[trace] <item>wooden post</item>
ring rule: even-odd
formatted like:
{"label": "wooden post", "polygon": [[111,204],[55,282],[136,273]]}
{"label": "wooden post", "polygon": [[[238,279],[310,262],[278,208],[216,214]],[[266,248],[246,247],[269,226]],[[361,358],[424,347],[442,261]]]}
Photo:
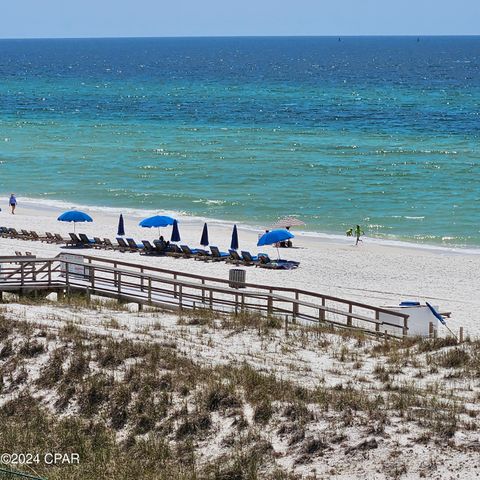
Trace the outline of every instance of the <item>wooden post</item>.
{"label": "wooden post", "polygon": [[375,329],[377,336],[379,335],[380,331],[380,313],[377,309],[375,312],[375,321],[376,319]]}
{"label": "wooden post", "polygon": [[209,302],[210,309],[213,309],[213,291],[211,290],[210,289]]}
{"label": "wooden post", "polygon": [[182,286],[180,283],[179,288],[178,296],[179,300],[179,307],[181,311],[183,309],[182,298]]}
{"label": "wooden post", "polygon": [[437,339],[437,329],[434,329],[433,332],[433,338],[436,339]]}
{"label": "wooden post", "polygon": [[202,290],[201,288],[202,294],[202,302],[205,303],[205,289],[203,288],[205,285],[205,280],[206,279],[202,278]]}
{"label": "wooden post", "polygon": [[432,338],[433,336],[433,324],[431,321],[429,324],[429,337]]}
{"label": "wooden post", "polygon": [[462,343],[463,343],[464,339],[464,331],[463,327],[460,327],[459,332],[459,342]]}
{"label": "wooden post", "polygon": [[177,295],[177,284],[176,282],[177,278],[177,274],[174,274],[173,277],[175,282],[174,283],[174,296],[176,299]]}
{"label": "wooden post", "polygon": [[[326,317],[326,313],[324,308],[322,308],[320,311],[320,319],[323,323],[324,322]],[[326,306],[326,301],[324,297],[322,297],[322,307],[324,307]]]}
{"label": "wooden post", "polygon": [[152,299],[152,290],[151,277],[148,277],[148,302],[151,303]]}
{"label": "wooden post", "polygon": [[269,295],[267,299],[267,312],[271,314],[273,311],[273,300],[271,295]]}
{"label": "wooden post", "polygon": [[[347,324],[348,326],[352,326],[352,318],[351,316],[347,316]],[[352,313],[353,309],[353,308],[352,304],[349,304],[349,313]]]}
{"label": "wooden post", "polygon": [[404,319],[403,332],[403,336],[407,336],[408,334],[408,317],[405,317]]}
{"label": "wooden post", "polygon": [[288,315],[286,315],[285,318],[285,334],[287,337],[289,333],[288,332]]}
{"label": "wooden post", "polygon": [[95,287],[95,271],[94,267],[90,267],[90,280],[92,289],[96,288]]}
{"label": "wooden post", "polygon": [[48,285],[51,285],[52,279],[52,263],[50,260],[48,263]]}
{"label": "wooden post", "polygon": [[141,287],[140,289],[142,293],[144,290],[144,279],[143,272],[144,274],[144,269],[142,266],[140,270],[141,274],[141,278],[140,280]]}
{"label": "wooden post", "polygon": [[22,261],[21,266],[21,284],[23,287],[24,283],[24,264]]}
{"label": "wooden post", "polygon": [[292,319],[292,323],[296,323],[296,317],[298,316],[299,310],[298,299],[299,301],[299,296],[298,292],[295,292],[295,300],[297,301],[292,302],[292,314],[293,312]]}
{"label": "wooden post", "polygon": [[118,284],[117,285],[117,289],[118,293],[121,293],[121,274],[122,273],[118,272],[117,277]]}

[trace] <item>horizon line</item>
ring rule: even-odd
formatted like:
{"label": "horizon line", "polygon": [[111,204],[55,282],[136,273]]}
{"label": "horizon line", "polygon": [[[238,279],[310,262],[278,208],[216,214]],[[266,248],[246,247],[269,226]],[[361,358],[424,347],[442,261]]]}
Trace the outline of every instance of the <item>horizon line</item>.
{"label": "horizon line", "polygon": [[296,35],[291,35],[176,35],[154,36],[145,35],[145,36],[132,35],[120,36],[76,36],[68,37],[56,36],[50,37],[46,36],[36,37],[0,37],[0,41],[3,40],[82,40],[121,39],[193,39],[216,38],[369,38],[373,37],[382,38],[417,38],[474,37],[480,37],[480,34],[353,34],[307,35]]}

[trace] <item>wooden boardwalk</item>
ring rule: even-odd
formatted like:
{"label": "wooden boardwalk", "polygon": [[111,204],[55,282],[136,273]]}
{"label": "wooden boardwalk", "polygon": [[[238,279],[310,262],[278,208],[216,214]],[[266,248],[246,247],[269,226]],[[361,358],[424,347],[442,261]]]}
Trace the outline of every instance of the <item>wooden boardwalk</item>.
{"label": "wooden boardwalk", "polygon": [[[113,298],[121,301],[177,310],[202,308],[227,313],[237,313],[241,311],[257,312],[263,315],[273,315],[292,322],[329,325],[397,336],[408,335],[408,315],[383,308],[345,299],[299,289],[244,283],[241,288],[232,288],[229,280],[192,274],[92,256],[61,254],[54,258],[0,257],[0,292],[13,292],[21,294],[56,291],[61,294],[76,292]],[[399,319],[397,323],[391,323],[380,320],[380,313],[387,313]]]}

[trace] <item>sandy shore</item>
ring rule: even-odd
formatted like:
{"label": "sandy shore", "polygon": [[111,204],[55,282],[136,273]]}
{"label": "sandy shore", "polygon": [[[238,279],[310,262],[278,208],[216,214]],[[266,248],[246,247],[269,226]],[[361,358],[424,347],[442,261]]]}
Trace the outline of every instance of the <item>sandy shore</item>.
{"label": "sandy shore", "polygon": [[[480,334],[480,326],[476,320],[480,305],[477,273],[480,269],[480,255],[468,253],[384,245],[365,239],[364,243],[355,248],[350,241],[322,239],[304,235],[297,235],[294,241],[295,248],[281,250],[281,257],[302,262],[300,268],[292,271],[273,271],[251,267],[247,268],[247,281],[258,283],[296,287],[371,303],[375,305],[391,305],[403,300],[433,301],[444,311],[452,311],[452,317],[448,324],[453,331],[463,326],[468,334],[476,336]],[[66,237],[73,229],[73,225],[56,221],[58,216],[64,209],[53,207],[41,207],[33,202],[22,201],[14,216],[5,207],[0,214],[0,225],[20,229],[36,230],[39,234],[47,231],[60,233]],[[92,250],[87,253],[113,258],[119,257],[130,261],[222,278],[227,278],[230,265],[222,263],[208,263],[162,257],[146,257],[135,254]],[[77,232],[115,239],[119,212],[82,208],[94,218],[94,223],[77,224]],[[0,255],[13,254],[15,250],[32,252],[38,256],[51,256],[63,251],[60,246],[28,241],[1,238],[0,243]],[[158,238],[157,229],[143,229],[137,225],[143,217],[139,211],[124,214],[126,235],[137,240]],[[194,247],[199,245],[203,221],[186,217],[179,217],[179,225],[182,242]],[[210,243],[225,251],[229,248],[232,227],[223,223],[209,222]],[[256,245],[259,233],[239,225],[240,250],[259,251]],[[260,251],[264,251],[272,257],[277,256],[274,247],[262,247]],[[171,227],[160,230],[166,239],[170,237]]]}

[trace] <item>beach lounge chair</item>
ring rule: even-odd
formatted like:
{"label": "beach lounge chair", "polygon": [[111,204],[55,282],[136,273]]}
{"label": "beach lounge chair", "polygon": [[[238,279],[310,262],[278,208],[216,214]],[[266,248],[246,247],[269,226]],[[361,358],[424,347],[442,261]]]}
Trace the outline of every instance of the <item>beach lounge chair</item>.
{"label": "beach lounge chair", "polygon": [[56,240],[54,236],[51,232],[45,232],[45,241],[48,243],[56,243]]}
{"label": "beach lounge chair", "polygon": [[7,236],[8,232],[8,229],[5,227],[4,226],[0,226],[0,236],[2,237]]}
{"label": "beach lounge chair", "polygon": [[67,240],[66,243],[67,246],[71,246],[77,248],[81,248],[85,246],[78,236],[74,233],[69,233],[70,239],[71,240]]}
{"label": "beach lounge chair", "polygon": [[23,239],[27,240],[31,240],[32,239],[29,231],[22,229],[20,235],[21,235]]}
{"label": "beach lounge chair", "polygon": [[227,259],[226,260],[227,263],[236,264],[234,265],[246,264],[240,255],[236,250],[229,249],[229,255]]}
{"label": "beach lounge chair", "polygon": [[82,243],[85,247],[93,247],[93,244],[96,242],[92,239],[89,239],[86,234],[81,233],[78,235]]}
{"label": "beach lounge chair", "polygon": [[105,249],[110,250],[119,250],[119,247],[113,244],[111,240],[107,238],[104,238],[103,242],[104,246]]}
{"label": "beach lounge chair", "polygon": [[54,234],[55,243],[57,243],[59,244],[68,242],[68,240],[63,238],[64,237],[57,233]]}
{"label": "beach lounge chair", "polygon": [[126,238],[127,243],[130,248],[132,252],[142,252],[144,248],[144,247],[143,243],[137,244],[134,240],[133,238]]}
{"label": "beach lounge chair", "polygon": [[118,246],[118,250],[122,252],[128,252],[132,251],[131,248],[123,238],[119,237],[116,238],[116,239]]}
{"label": "beach lounge chair", "polygon": [[285,260],[271,260],[268,262],[264,263],[260,262],[257,266],[261,268],[272,269],[278,269],[289,270],[298,268],[300,262]]}
{"label": "beach lounge chair", "polygon": [[182,250],[177,244],[171,243],[170,244],[166,252],[165,251],[165,255],[170,256],[176,258],[180,258],[184,257],[184,254]]}
{"label": "beach lounge chair", "polygon": [[167,252],[169,248],[169,244],[164,241],[162,241],[157,239],[153,241],[153,244],[158,255],[166,255]]}
{"label": "beach lounge chair", "polygon": [[93,242],[92,244],[93,248],[100,249],[106,248],[105,247],[105,245],[103,241],[98,237],[93,237]]}
{"label": "beach lounge chair", "polygon": [[142,240],[143,248],[141,254],[148,255],[154,255],[158,252],[156,252],[156,248],[152,245],[150,241],[146,240]]}
{"label": "beach lounge chair", "polygon": [[20,238],[23,236],[14,228],[9,228],[8,231],[8,236],[11,238]]}
{"label": "beach lounge chair", "polygon": [[42,241],[42,242],[46,241],[46,237],[44,236],[39,236],[37,232],[35,231],[30,231],[30,236],[32,240],[37,241]]}
{"label": "beach lounge chair", "polygon": [[267,254],[258,254],[259,260],[256,265],[261,268],[272,269],[279,269],[288,270],[298,268],[300,262],[280,259],[276,260],[271,260]]}
{"label": "beach lounge chair", "polygon": [[180,245],[180,247],[182,251],[185,258],[193,258],[196,260],[208,260],[210,257],[206,251],[201,249],[191,249],[189,246],[185,245]]}
{"label": "beach lounge chair", "polygon": [[215,246],[210,246],[211,253],[211,257],[213,261],[223,261],[230,257],[229,253],[223,252],[222,252]]}
{"label": "beach lounge chair", "polygon": [[253,256],[247,251],[241,251],[242,258],[246,266],[247,265],[256,265],[259,261],[259,260],[258,256]]}

